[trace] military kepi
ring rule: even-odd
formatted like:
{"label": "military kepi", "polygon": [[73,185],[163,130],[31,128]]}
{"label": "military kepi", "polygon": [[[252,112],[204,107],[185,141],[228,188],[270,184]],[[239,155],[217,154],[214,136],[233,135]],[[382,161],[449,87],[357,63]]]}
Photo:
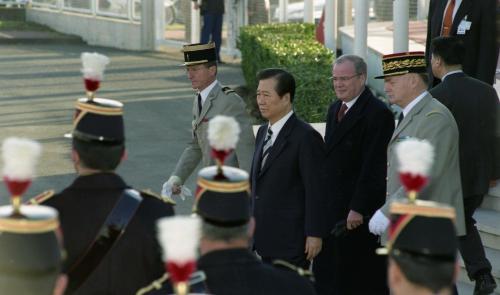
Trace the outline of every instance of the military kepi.
{"label": "military kepi", "polygon": [[447,262],[451,262],[455,261],[457,257],[458,245],[454,223],[455,217],[455,209],[449,206],[435,202],[418,200],[414,203],[406,200],[405,201],[392,203],[390,208],[391,216],[391,221],[389,229],[389,238],[388,245],[389,255],[394,258],[405,255],[424,260]]}
{"label": "military kepi", "polygon": [[45,206],[32,206],[22,205],[20,209],[21,215],[13,216],[13,206],[0,206],[0,289],[2,294],[38,294],[52,294],[56,280],[60,273],[62,261],[61,241],[58,236],[59,221],[56,210]]}
{"label": "military kepi", "polygon": [[119,144],[124,142],[125,138],[123,116],[123,104],[119,101],[101,98],[94,98],[93,100],[89,100],[86,98],[82,98],[77,100],[75,108],[76,108],[73,124],[72,136],[80,140],[90,142],[97,142],[111,144]]}
{"label": "military kepi", "polygon": [[375,77],[375,79],[382,79],[386,77],[406,74],[411,73],[426,73],[426,68],[425,53],[420,51],[414,52],[406,52],[384,55],[382,59],[383,75]]}
{"label": "military kepi", "polygon": [[185,66],[201,64],[216,61],[217,59],[216,51],[215,47],[215,43],[211,42],[212,43],[204,44],[200,43],[194,44],[184,45],[182,51],[184,55],[184,64]]}
{"label": "military kepi", "polygon": [[212,166],[201,169],[198,175],[196,198],[194,211],[207,222],[217,226],[226,227],[240,226],[248,222],[250,218],[250,187],[248,177],[248,173],[240,169],[222,165],[222,169],[224,177],[221,177],[217,166]]}

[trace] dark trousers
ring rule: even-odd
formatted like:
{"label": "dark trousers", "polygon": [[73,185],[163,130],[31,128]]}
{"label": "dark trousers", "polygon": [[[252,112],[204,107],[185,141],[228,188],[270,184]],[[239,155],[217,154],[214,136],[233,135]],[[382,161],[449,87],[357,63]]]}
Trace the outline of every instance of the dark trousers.
{"label": "dark trousers", "polygon": [[475,210],[481,205],[484,196],[472,196],[470,197],[464,198],[464,210],[466,230],[466,235],[459,237],[459,246],[460,252],[465,264],[468,275],[471,280],[474,280],[475,276],[480,272],[491,272],[492,266],[486,257],[483,245],[478,231],[475,225],[476,223],[473,217]]}
{"label": "dark trousers", "polygon": [[218,14],[205,12],[203,15],[203,25],[201,33],[201,38],[200,42],[204,44],[208,43],[210,40],[215,43],[217,56],[217,60],[220,61],[220,51],[222,39],[222,34],[223,14]]}
{"label": "dark trousers", "polygon": [[332,235],[324,239],[322,249],[318,256],[314,259],[313,268],[316,290],[319,295],[389,295],[387,283],[387,257],[375,254],[375,250],[380,247],[378,236],[369,233],[367,224],[363,224],[354,230],[350,231],[344,236],[336,237]]}

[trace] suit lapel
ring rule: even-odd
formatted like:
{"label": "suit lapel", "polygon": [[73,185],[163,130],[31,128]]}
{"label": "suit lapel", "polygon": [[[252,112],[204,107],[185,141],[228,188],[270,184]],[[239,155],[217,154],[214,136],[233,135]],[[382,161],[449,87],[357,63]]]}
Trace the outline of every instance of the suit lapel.
{"label": "suit lapel", "polygon": [[330,110],[329,111],[331,112],[327,118],[329,118],[329,122],[327,122],[327,127],[325,131],[325,142],[327,149],[331,144],[331,142],[333,137],[333,133],[334,131],[337,127],[337,121],[336,116],[341,106],[342,102],[338,99],[332,106]]}
{"label": "suit lapel", "polygon": [[[366,88],[359,97],[355,104],[348,110],[341,122],[335,123],[332,134],[331,142],[328,146],[328,152],[330,152],[333,147],[339,143],[342,139],[356,124],[360,118],[368,100],[368,95],[367,91],[371,91],[367,88]],[[336,116],[338,109],[335,113],[334,120],[336,121]]]}
{"label": "suit lapel", "polygon": [[265,138],[264,134],[267,134],[268,124],[264,125],[261,125],[257,134],[255,151],[254,151],[252,168],[253,166],[252,177],[255,177],[254,178],[259,174],[261,169],[260,169],[262,157],[262,151],[264,143]]}
{"label": "suit lapel", "polygon": [[202,109],[200,114],[196,119],[195,125],[199,125],[203,119],[206,115],[212,104],[212,102],[217,96],[219,92],[220,90],[221,92],[221,87],[219,83],[217,83],[210,92],[207,98],[202,107]]}
{"label": "suit lapel", "polygon": [[269,168],[274,160],[278,157],[283,150],[287,143],[287,139],[294,127],[297,119],[295,115],[296,114],[292,114],[283,127],[279,133],[278,136],[273,144],[269,153],[266,161],[260,172],[259,176],[263,175]]}
{"label": "suit lapel", "polygon": [[[447,2],[447,0],[440,0],[436,2],[435,19],[433,19],[433,24],[434,22],[433,28],[430,28],[435,32],[433,32],[432,36],[440,36],[441,34],[443,20],[444,12],[446,8]],[[431,17],[433,16],[428,16]]]}
{"label": "suit lapel", "polygon": [[424,98],[413,107],[410,112],[406,115],[401,124],[400,123],[394,131],[391,139],[390,142],[393,142],[406,127],[412,122],[413,118],[416,114],[420,113],[421,111],[424,107],[432,98],[431,94],[427,94]]}
{"label": "suit lapel", "polygon": [[463,0],[454,17],[450,33],[452,35],[456,35],[457,30],[460,23],[468,13],[470,11],[471,1],[467,0]]}

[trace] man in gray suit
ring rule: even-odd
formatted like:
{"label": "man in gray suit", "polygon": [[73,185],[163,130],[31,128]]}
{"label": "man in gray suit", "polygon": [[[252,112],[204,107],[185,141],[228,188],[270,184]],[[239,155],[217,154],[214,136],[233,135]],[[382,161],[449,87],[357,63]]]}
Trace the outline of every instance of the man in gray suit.
{"label": "man in gray suit", "polygon": [[190,44],[183,47],[184,58],[187,74],[193,88],[197,93],[193,103],[192,139],[184,150],[175,168],[168,181],[163,184],[162,195],[179,194],[184,183],[201,161],[203,167],[214,165],[213,160],[210,156],[211,150],[207,137],[208,121],[216,115],[232,116],[238,121],[241,131],[238,144],[235,150],[225,162],[226,165],[238,167],[248,172],[250,171],[255,141],[252,129],[251,118],[246,110],[246,105],[240,96],[228,87],[224,87],[217,81],[217,57],[214,43],[207,44]]}
{"label": "man in gray suit", "polygon": [[430,171],[428,183],[418,195],[419,199],[430,200],[448,204],[456,209],[456,222],[457,236],[465,235],[465,229],[462,191],[459,166],[458,133],[457,125],[449,110],[426,91],[428,80],[426,73],[425,58],[424,52],[406,52],[397,54],[385,55],[382,60],[384,75],[377,77],[385,80],[384,86],[390,102],[399,105],[403,110],[396,128],[389,143],[388,149],[387,198],[386,202],[372,217],[369,224],[370,231],[374,234],[379,235],[383,234],[389,224],[389,208],[392,201],[405,197],[406,193],[399,180],[398,163],[394,147],[400,142],[410,137],[427,140],[433,145],[435,153],[434,160]]}

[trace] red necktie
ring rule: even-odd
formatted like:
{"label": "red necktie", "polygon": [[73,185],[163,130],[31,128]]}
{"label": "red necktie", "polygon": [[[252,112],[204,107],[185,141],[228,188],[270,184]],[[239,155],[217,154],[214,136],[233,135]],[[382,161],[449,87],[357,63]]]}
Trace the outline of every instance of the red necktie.
{"label": "red necktie", "polygon": [[453,21],[453,13],[455,5],[455,0],[450,0],[450,1],[445,11],[442,27],[441,36],[450,36],[451,29]]}
{"label": "red necktie", "polygon": [[344,103],[342,103],[342,105],[337,114],[337,122],[340,122],[343,118],[344,117],[346,112],[348,108],[346,104]]}

